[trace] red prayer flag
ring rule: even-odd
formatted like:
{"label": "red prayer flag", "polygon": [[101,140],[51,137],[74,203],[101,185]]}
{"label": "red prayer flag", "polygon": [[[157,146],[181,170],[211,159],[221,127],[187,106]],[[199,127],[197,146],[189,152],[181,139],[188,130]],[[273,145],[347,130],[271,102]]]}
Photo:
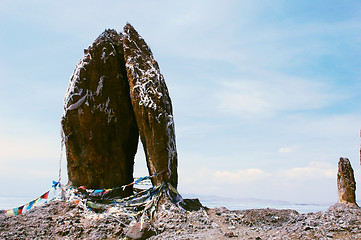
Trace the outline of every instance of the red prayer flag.
{"label": "red prayer flag", "polygon": [[47,199],[48,197],[48,193],[50,192],[47,192],[45,193],[39,198],[43,199]]}
{"label": "red prayer flag", "polygon": [[24,207],[24,206],[25,205],[21,206],[18,208],[18,213],[19,215],[22,214],[22,211]]}

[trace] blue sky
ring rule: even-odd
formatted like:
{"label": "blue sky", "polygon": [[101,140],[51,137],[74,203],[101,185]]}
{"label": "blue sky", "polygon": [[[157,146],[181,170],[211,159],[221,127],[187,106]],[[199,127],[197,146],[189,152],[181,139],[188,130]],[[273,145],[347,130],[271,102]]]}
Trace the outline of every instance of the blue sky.
{"label": "blue sky", "polygon": [[[49,188],[52,179],[57,180],[60,154],[60,120],[63,109],[63,99],[71,75],[85,48],[107,27],[121,31],[126,22],[130,22],[146,40],[157,59],[167,83],[173,103],[179,160],[179,190],[184,193],[284,200],[305,203],[337,202],[336,176],[338,157],[350,158],[357,178],[360,178],[359,160],[361,109],[361,69],[359,65],[361,54],[361,3],[357,1],[225,1],[145,1],[63,1],[59,2],[39,0],[26,1],[0,0],[0,145],[0,188],[3,194],[37,196]],[[139,148],[136,160],[136,176],[146,175],[143,149]],[[66,162],[63,158],[63,182],[66,177]]]}

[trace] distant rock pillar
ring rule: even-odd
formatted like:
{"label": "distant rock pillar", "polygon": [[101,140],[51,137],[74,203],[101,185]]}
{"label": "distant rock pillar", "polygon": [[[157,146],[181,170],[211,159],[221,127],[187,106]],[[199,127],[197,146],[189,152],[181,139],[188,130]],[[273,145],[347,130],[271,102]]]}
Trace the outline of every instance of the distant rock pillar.
{"label": "distant rock pillar", "polygon": [[139,130],[140,137],[145,151],[148,168],[150,174],[158,173],[168,170],[167,174],[163,174],[153,179],[153,184],[158,184],[163,181],[167,181],[177,188],[178,177],[177,172],[177,156],[175,138],[175,129],[173,117],[171,100],[168,91],[163,75],[160,72],[159,67],[150,49],[144,40],[129,23],[124,28],[123,41],[126,69],[129,82],[131,100]]}
{"label": "distant rock pillar", "polygon": [[[65,139],[68,173],[69,180],[73,186],[83,185],[87,188],[97,189],[118,187],[133,182],[133,175],[134,157],[137,149],[139,134],[130,98],[129,87],[125,66],[122,40],[119,34],[114,30],[105,30],[85,52],[85,55],[76,68],[71,78],[65,100],[62,124]],[[124,191],[124,196],[132,194],[132,185]]]}
{"label": "distant rock pillar", "polygon": [[338,189],[339,203],[345,203],[357,205],[356,202],[355,192],[356,188],[356,184],[354,176],[354,172],[351,166],[350,162],[348,158],[340,158],[340,159],[338,163],[337,184]]}

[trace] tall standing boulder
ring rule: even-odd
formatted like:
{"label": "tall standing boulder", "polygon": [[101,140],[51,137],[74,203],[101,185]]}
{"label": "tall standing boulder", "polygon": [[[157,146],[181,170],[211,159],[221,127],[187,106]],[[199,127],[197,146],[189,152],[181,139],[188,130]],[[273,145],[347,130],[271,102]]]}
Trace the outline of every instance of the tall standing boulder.
{"label": "tall standing boulder", "polygon": [[357,205],[356,202],[355,192],[356,188],[356,184],[354,176],[354,172],[351,166],[350,162],[348,158],[340,158],[338,164],[337,183],[339,199],[339,203],[345,203]]}
{"label": "tall standing boulder", "polygon": [[160,72],[159,67],[150,49],[144,40],[129,23],[124,27],[123,42],[126,68],[130,89],[130,95],[134,112],[138,126],[141,140],[145,151],[148,168],[150,174],[162,172],[168,170],[167,174],[161,174],[157,177],[152,179],[154,184],[158,184],[162,181],[167,181],[177,188],[177,156],[175,138],[175,128],[173,119],[172,106],[167,87],[163,76]]}
{"label": "tall standing boulder", "polygon": [[[65,140],[69,181],[74,186],[83,185],[88,188],[111,188],[131,183],[133,179],[134,156],[137,149],[139,134],[130,98],[129,87],[125,66],[122,40],[120,35],[114,30],[105,30],[89,48],[84,51],[85,55],[76,68],[71,78],[65,100],[65,110],[62,120],[62,124]],[[128,187],[122,195],[126,196],[132,194],[132,187]]]}

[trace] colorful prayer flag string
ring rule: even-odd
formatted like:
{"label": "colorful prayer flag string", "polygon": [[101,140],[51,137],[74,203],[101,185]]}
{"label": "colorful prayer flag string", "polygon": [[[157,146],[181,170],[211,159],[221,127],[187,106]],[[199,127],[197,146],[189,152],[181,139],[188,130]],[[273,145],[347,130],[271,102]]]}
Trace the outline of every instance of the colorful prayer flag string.
{"label": "colorful prayer flag string", "polygon": [[[4,214],[8,216],[16,216],[24,213],[28,211],[34,207],[55,199],[60,197],[60,193],[63,187],[59,181],[52,181],[52,188],[34,200],[33,200],[26,204],[19,207],[7,210],[0,210],[0,214]],[[126,185],[118,187],[111,189],[103,189],[87,190],[83,185],[76,189],[89,192],[99,195],[103,195],[117,189],[124,189],[129,186],[140,183],[145,180],[153,178],[156,176],[166,173],[169,170],[165,170],[154,174],[150,176],[141,177]],[[143,193],[149,191],[150,196],[154,195],[159,189],[154,187],[151,188],[140,192],[122,200],[128,200],[136,198],[134,197],[142,196]],[[170,189],[173,191],[175,189]]]}

